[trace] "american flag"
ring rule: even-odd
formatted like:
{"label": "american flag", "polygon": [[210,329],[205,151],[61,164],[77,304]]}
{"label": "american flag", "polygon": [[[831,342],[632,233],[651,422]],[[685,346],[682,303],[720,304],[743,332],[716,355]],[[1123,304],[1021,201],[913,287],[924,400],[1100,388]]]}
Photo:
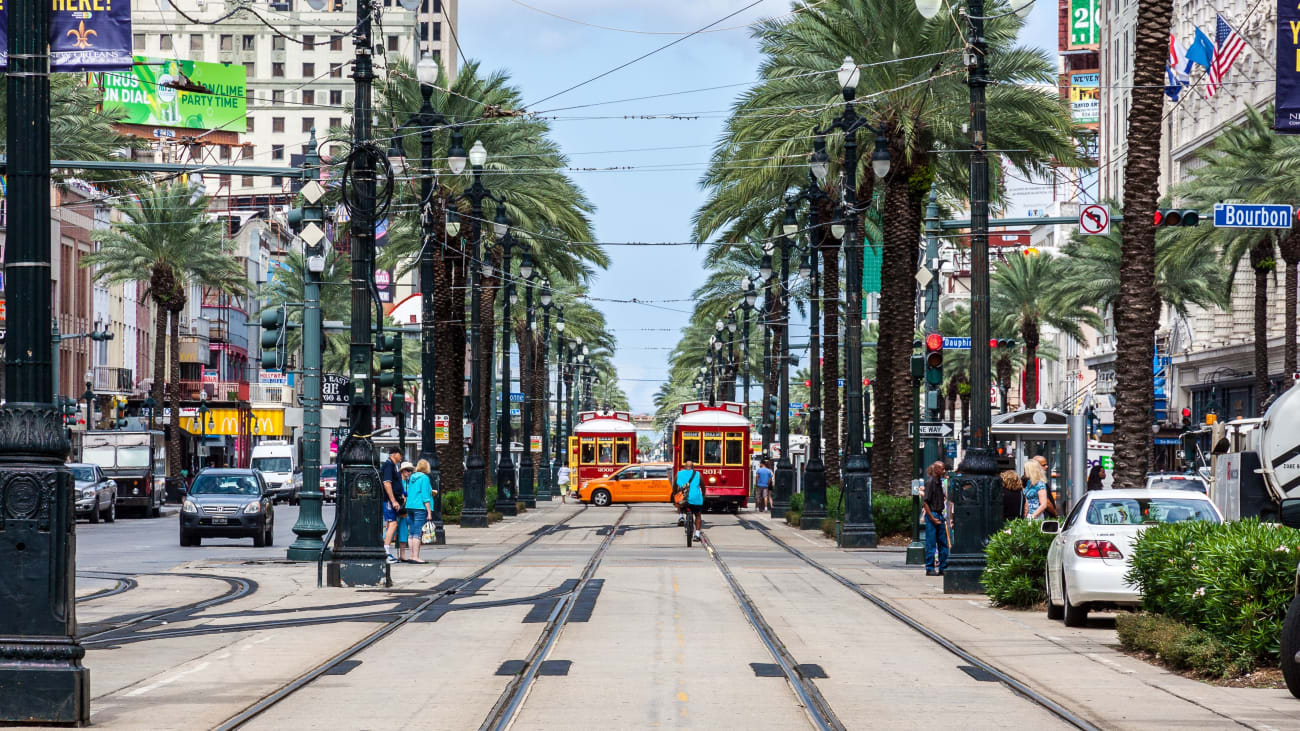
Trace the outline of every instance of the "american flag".
{"label": "american flag", "polygon": [[1222,15],[1217,15],[1215,42],[1216,46],[1214,58],[1207,73],[1206,99],[1211,98],[1222,84],[1233,63],[1246,46],[1244,39],[1225,21]]}

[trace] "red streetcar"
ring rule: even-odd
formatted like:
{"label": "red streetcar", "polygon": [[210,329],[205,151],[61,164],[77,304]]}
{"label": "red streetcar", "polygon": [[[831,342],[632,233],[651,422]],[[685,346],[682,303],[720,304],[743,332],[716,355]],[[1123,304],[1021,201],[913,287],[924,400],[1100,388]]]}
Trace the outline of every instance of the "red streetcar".
{"label": "red streetcar", "polygon": [[682,469],[686,461],[692,461],[702,476],[706,510],[713,511],[727,509],[734,513],[747,506],[751,479],[749,446],[750,422],[745,416],[743,404],[719,401],[715,406],[703,402],[686,402],[681,405],[681,414],[674,423],[673,442],[673,474]]}
{"label": "red streetcar", "polygon": [[607,411],[578,412],[574,435],[569,438],[569,464],[571,471],[571,489],[578,490],[589,480],[606,477],[618,470],[637,461],[636,442],[636,431],[629,412]]}

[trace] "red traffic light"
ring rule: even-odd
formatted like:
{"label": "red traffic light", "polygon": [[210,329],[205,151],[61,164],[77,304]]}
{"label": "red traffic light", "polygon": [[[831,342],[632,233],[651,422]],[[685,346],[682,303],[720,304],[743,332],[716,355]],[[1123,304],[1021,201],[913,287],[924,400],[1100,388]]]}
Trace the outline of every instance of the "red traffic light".
{"label": "red traffic light", "polygon": [[804,386],[810,388],[811,386],[811,380],[807,378],[804,382]]}
{"label": "red traffic light", "polygon": [[990,349],[996,349],[998,345],[998,340],[995,338],[990,338],[989,345]]}
{"label": "red traffic light", "polygon": [[943,336],[937,333],[931,333],[926,336],[925,345],[927,351],[941,351],[943,348]]}
{"label": "red traffic light", "polygon": [[1190,408],[1184,408],[1180,411],[1184,419],[1187,419],[1191,417],[1192,413]]}
{"label": "red traffic light", "polygon": [[1153,218],[1153,222],[1155,226],[1160,226],[1162,223],[1164,218],[1163,211],[1159,210],[1155,210]]}
{"label": "red traffic light", "polygon": [[862,380],[862,385],[865,386],[870,386],[871,384],[871,379],[869,378],[865,378],[865,376]]}

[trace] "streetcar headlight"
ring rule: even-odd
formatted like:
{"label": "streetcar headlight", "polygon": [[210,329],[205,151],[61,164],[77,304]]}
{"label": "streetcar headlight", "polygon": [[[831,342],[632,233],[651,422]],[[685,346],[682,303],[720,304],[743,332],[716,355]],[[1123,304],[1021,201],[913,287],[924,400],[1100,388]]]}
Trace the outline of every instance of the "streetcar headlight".
{"label": "streetcar headlight", "polygon": [[710,476],[709,479],[709,484],[716,484],[717,480],[718,479],[714,476]]}

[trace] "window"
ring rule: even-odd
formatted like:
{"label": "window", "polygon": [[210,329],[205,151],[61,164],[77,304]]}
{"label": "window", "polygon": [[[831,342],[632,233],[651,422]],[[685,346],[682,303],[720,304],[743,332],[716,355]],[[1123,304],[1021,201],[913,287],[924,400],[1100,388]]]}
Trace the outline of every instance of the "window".
{"label": "window", "polygon": [[395,52],[399,51],[400,36],[394,35],[389,35],[387,39],[387,50],[391,52]]}
{"label": "window", "polygon": [[255,35],[242,35],[242,42],[241,46],[244,51],[255,51]]}
{"label": "window", "polygon": [[246,119],[246,129],[248,133],[254,132],[254,117],[248,116]]}
{"label": "window", "polygon": [[434,13],[441,13],[443,12],[441,0],[434,0]]}
{"label": "window", "polygon": [[191,34],[190,39],[190,51],[202,51],[204,47],[204,37],[200,34]]}
{"label": "window", "polygon": [[626,438],[619,438],[616,443],[615,453],[614,457],[617,464],[628,464],[632,462],[631,455],[631,448],[630,439]]}
{"label": "window", "polygon": [[254,187],[254,180],[253,176],[246,176],[242,176],[242,183],[243,187]]}
{"label": "window", "polygon": [[277,78],[283,78],[285,74],[285,64],[282,62],[272,62],[272,77]]}
{"label": "window", "polygon": [[1092,501],[1089,506],[1086,519],[1090,525],[1139,525],[1153,523],[1173,523],[1191,521],[1205,521],[1216,523],[1221,522],[1208,500],[1161,498],[1099,498]]}
{"label": "window", "polygon": [[723,441],[721,432],[705,432],[703,435],[703,452],[701,464],[708,465],[721,465],[723,456]]}
{"label": "window", "polygon": [[142,50],[145,48],[146,40],[145,34],[139,33],[133,34],[133,48],[137,50]]}
{"label": "window", "polygon": [[329,121],[330,127],[332,129],[342,128],[342,119],[339,117],[331,117]]}
{"label": "window", "polygon": [[285,131],[285,117],[272,117],[272,132],[277,133],[281,133]]}
{"label": "window", "polygon": [[330,78],[342,78],[342,74],[343,64],[337,64],[331,66],[329,74]]}
{"label": "window", "polygon": [[284,90],[273,90],[272,93],[272,104],[277,105],[282,105],[284,102]]}
{"label": "window", "polygon": [[255,145],[251,144],[245,144],[243,148],[243,159],[252,159],[255,154]]}
{"label": "window", "polygon": [[306,62],[302,64],[302,76],[309,79],[313,79],[316,75],[314,63]]}
{"label": "window", "polygon": [[314,90],[304,90],[302,93],[302,101],[303,105],[314,105],[315,101]]}
{"label": "window", "polygon": [[302,44],[303,50],[308,51],[314,50],[315,46],[315,42],[314,35],[310,34],[304,34],[302,38]]}
{"label": "window", "polygon": [[343,102],[342,90],[337,89],[329,91],[329,103],[333,106],[341,106]]}
{"label": "window", "polygon": [[604,465],[613,464],[614,450],[614,439],[611,437],[602,437],[597,439],[598,453],[598,464]]}
{"label": "window", "polygon": [[272,160],[284,160],[284,145],[280,144],[272,144],[272,152],[271,156]]}
{"label": "window", "polygon": [[421,41],[427,42],[429,39],[429,24],[426,22],[420,22],[419,27],[419,37]]}
{"label": "window", "polygon": [[311,132],[315,127],[315,119],[308,117],[302,120],[302,132],[307,133]]}
{"label": "window", "polygon": [[634,466],[623,469],[619,472],[616,479],[621,480],[630,480],[643,479],[644,473],[643,468]]}
{"label": "window", "polygon": [[160,34],[160,46],[161,50],[173,50],[173,40],[171,34]]}
{"label": "window", "polygon": [[682,437],[681,458],[681,463],[690,462],[697,464],[700,462],[700,436],[699,432],[684,432]]}
{"label": "window", "polygon": [[285,39],[281,36],[277,35],[272,37],[272,51],[285,51]]}
{"label": "window", "polygon": [[596,446],[594,438],[584,437],[581,441],[579,464],[585,465],[596,464]]}
{"label": "window", "polygon": [[246,71],[246,76],[249,78],[255,77],[255,62],[248,61],[243,63],[243,65]]}
{"label": "window", "polygon": [[428,13],[430,4],[429,0],[422,0],[420,8],[420,13]]}
{"label": "window", "polygon": [[221,186],[229,188],[231,180],[231,176],[227,174],[223,174],[219,176],[220,184]]}
{"label": "window", "polygon": [[223,34],[219,36],[219,49],[222,51],[233,51],[233,35],[227,34]]}
{"label": "window", "polygon": [[282,176],[271,176],[271,185],[279,187],[283,185],[283,180]]}
{"label": "window", "polygon": [[441,23],[436,23],[434,26],[434,35],[433,37],[435,41],[441,40]]}
{"label": "window", "polygon": [[231,156],[230,151],[230,147],[227,145],[220,145],[220,159],[225,160],[229,160]]}
{"label": "window", "polygon": [[343,51],[343,37],[340,35],[332,35],[330,38],[330,51]]}
{"label": "window", "polygon": [[725,464],[728,466],[743,466],[744,453],[743,446],[743,435],[739,433],[727,433],[725,443]]}
{"label": "window", "polygon": [[668,467],[664,465],[650,465],[645,467],[645,479],[660,479],[664,480],[668,479]]}
{"label": "window", "polygon": [[[255,106],[256,98],[254,92],[250,89],[246,91],[246,103],[247,107],[251,108]],[[251,123],[251,119],[249,119],[250,125]],[[251,126],[248,130],[251,131]]]}

